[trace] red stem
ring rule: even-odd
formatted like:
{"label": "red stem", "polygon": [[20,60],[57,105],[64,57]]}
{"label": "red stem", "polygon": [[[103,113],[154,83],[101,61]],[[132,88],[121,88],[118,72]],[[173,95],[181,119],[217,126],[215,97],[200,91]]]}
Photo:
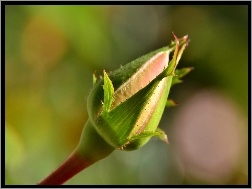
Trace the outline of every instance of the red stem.
{"label": "red stem", "polygon": [[62,184],[87,167],[100,160],[106,157],[113,152],[114,148],[107,143],[97,132],[89,120],[88,120],[85,125],[81,136],[80,142],[76,148],[68,158],[53,172],[47,177],[37,184],[40,185],[58,185]]}
{"label": "red stem", "polygon": [[75,150],[68,158],[65,162],[64,162],[54,171],[47,177],[37,184],[40,185],[58,185],[62,184],[87,167],[93,163],[82,158]]}

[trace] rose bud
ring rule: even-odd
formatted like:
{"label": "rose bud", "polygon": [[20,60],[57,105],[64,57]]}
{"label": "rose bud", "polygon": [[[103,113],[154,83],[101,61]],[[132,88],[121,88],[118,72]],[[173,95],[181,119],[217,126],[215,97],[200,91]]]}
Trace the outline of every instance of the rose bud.
{"label": "rose bud", "polygon": [[[184,37],[179,41],[174,34],[175,40],[175,49],[167,47],[159,49],[139,58],[108,74],[104,70],[104,77],[95,84],[88,99],[88,111],[90,122],[102,138],[113,147],[122,150],[134,150],[144,145],[152,136],[156,136],[168,143],[168,140],[166,135],[161,129],[157,128],[164,110],[175,72],[176,67],[184,49],[187,44],[187,36]],[[169,63],[169,53],[174,49],[174,54],[172,59]]]}

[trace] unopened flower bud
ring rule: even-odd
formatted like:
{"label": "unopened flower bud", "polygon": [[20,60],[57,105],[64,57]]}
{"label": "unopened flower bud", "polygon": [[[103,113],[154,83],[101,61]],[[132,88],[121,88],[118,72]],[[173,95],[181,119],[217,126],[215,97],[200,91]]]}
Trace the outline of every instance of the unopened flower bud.
{"label": "unopened flower bud", "polygon": [[[175,74],[175,70],[179,60],[188,42],[187,36],[183,37],[179,41],[174,34],[175,40],[175,44],[171,47],[164,47],[141,57],[108,74],[104,70],[104,75],[102,79],[98,80],[95,84],[88,99],[88,112],[90,121],[101,137],[108,143],[115,148],[122,150],[134,150],[144,145],[152,136],[156,136],[167,142],[168,142],[167,136],[158,126],[165,107],[167,103],[167,98],[172,84],[172,80]],[[169,62],[169,55],[174,50],[173,59]]]}

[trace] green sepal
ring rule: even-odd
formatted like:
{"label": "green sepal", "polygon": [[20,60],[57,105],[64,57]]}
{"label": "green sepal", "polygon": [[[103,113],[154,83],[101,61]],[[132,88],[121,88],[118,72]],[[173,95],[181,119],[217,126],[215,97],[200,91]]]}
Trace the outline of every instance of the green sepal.
{"label": "green sepal", "polygon": [[178,61],[176,61],[179,50],[179,41],[175,36],[174,34],[175,40],[175,48],[172,60],[170,61],[168,67],[157,77],[163,78],[161,77],[166,77],[171,75],[175,75],[174,72],[176,68],[177,62]]}
{"label": "green sepal", "polygon": [[[155,131],[161,118],[169,91],[172,77],[168,79],[166,86],[162,95],[153,113],[156,116],[152,116],[142,132],[138,134],[136,133],[132,135],[132,130],[137,127],[136,123],[140,116],[145,111],[145,107],[149,101],[153,94],[159,83],[158,81],[154,80],[147,86],[138,92],[130,98],[116,107],[112,109],[109,113],[105,114],[101,114],[95,121],[97,131],[100,133],[107,142],[116,148],[120,149],[129,150],[133,150],[137,149],[145,144],[151,137],[151,135],[147,135],[147,133],[153,133],[153,136],[159,134],[152,131]],[[146,133],[145,135],[141,135],[141,133]],[[135,136],[140,135],[140,138]],[[135,137],[134,141],[132,138]],[[135,139],[138,138],[138,140]]]}
{"label": "green sepal", "polygon": [[180,79],[189,73],[189,72],[193,70],[193,67],[189,67],[187,68],[183,68],[175,70],[175,76],[173,77],[172,86],[175,86],[173,85],[181,83],[184,81]]}
{"label": "green sepal", "polygon": [[168,144],[169,144],[168,137],[167,135],[162,129],[158,128],[156,130],[157,133],[160,133],[156,136],[164,142]]}
{"label": "green sepal", "polygon": [[103,109],[103,113],[108,113],[110,110],[111,104],[112,106],[114,92],[114,88],[112,82],[109,78],[107,74],[104,69],[103,73],[104,71],[104,83],[103,87],[104,91],[104,96]]}
{"label": "green sepal", "polygon": [[[189,40],[186,38],[189,36],[184,36],[183,38],[179,39],[173,34],[175,41],[173,42],[174,48],[174,52],[172,60],[170,61],[168,67],[163,71],[164,72],[157,77],[163,77],[172,76],[176,76],[176,68],[178,64],[179,60],[180,60],[183,53],[183,52],[188,44]],[[179,50],[180,45],[181,47]]]}
{"label": "green sepal", "polygon": [[159,128],[157,128],[156,131],[145,131],[137,135],[133,136],[128,139],[129,141],[130,142],[135,140],[142,139],[147,137],[151,137],[155,136],[162,140],[164,142],[168,144],[169,143],[168,140],[167,136],[165,132]]}

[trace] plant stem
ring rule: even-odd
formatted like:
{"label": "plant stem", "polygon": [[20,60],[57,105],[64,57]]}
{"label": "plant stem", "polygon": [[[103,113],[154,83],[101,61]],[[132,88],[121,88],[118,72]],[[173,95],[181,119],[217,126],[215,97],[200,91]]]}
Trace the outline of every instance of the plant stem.
{"label": "plant stem", "polygon": [[75,150],[67,159],[64,163],[63,163],[54,171],[47,177],[45,179],[38,183],[38,185],[58,185],[62,184],[75,175],[93,163],[87,160],[86,162]]}
{"label": "plant stem", "polygon": [[83,130],[79,145],[77,147],[67,159],[54,171],[48,176],[38,183],[38,185],[58,185],[62,184],[71,178],[78,173],[94,163],[106,157],[111,153],[113,152],[114,148],[104,141],[96,131],[90,121],[88,120],[85,125]]}

